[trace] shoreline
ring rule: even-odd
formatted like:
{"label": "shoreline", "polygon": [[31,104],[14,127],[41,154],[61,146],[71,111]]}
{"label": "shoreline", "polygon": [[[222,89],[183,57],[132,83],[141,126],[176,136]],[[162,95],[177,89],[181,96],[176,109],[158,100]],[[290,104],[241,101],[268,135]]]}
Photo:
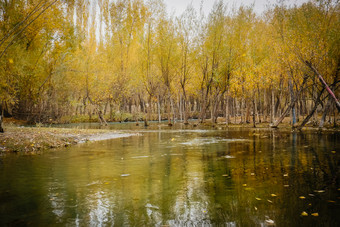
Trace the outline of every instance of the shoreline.
{"label": "shoreline", "polygon": [[0,153],[16,153],[35,154],[39,152],[54,148],[66,147],[77,144],[84,143],[89,141],[92,142],[111,139],[127,137],[137,135],[137,134],[124,133],[112,130],[96,129],[79,129],[57,128],[35,127],[25,127],[11,126],[6,128],[6,132],[0,135]]}

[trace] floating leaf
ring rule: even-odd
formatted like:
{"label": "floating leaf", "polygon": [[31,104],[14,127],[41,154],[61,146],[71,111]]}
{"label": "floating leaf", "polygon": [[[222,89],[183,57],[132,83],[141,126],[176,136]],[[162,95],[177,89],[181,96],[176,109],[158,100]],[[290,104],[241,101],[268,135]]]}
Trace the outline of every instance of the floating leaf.
{"label": "floating leaf", "polygon": [[329,203],[334,203],[336,202],[332,200],[328,200]]}
{"label": "floating leaf", "polygon": [[253,208],[257,211],[259,209],[256,207]]}
{"label": "floating leaf", "polygon": [[320,215],[317,213],[312,213],[311,215],[316,217]]}
{"label": "floating leaf", "polygon": [[262,199],[257,197],[255,199],[259,201]]}
{"label": "floating leaf", "polygon": [[285,177],[288,177],[288,173],[286,173],[282,175]]}
{"label": "floating leaf", "polygon": [[267,201],[270,203],[272,203],[274,202],[268,199]]}
{"label": "floating leaf", "polygon": [[314,197],[315,195],[310,193],[309,196]]}
{"label": "floating leaf", "polygon": [[331,151],[331,153],[336,154],[336,151]]}
{"label": "floating leaf", "polygon": [[301,199],[305,199],[305,197],[303,196],[298,197]]}
{"label": "floating leaf", "polygon": [[322,193],[326,191],[324,190],[315,190],[314,192]]}
{"label": "floating leaf", "polygon": [[223,174],[225,175],[221,175],[224,177],[228,177],[228,174]]}
{"label": "floating leaf", "polygon": [[284,185],[284,187],[289,187],[289,185]]}
{"label": "floating leaf", "polygon": [[176,138],[172,138],[171,141],[174,141],[175,139]]}
{"label": "floating leaf", "polygon": [[14,62],[12,58],[11,58],[8,60],[10,64],[13,64]]}
{"label": "floating leaf", "polygon": [[246,184],[241,185],[245,187],[248,185]]}
{"label": "floating leaf", "polygon": [[301,216],[308,216],[308,213],[304,211],[301,213]]}
{"label": "floating leaf", "polygon": [[265,220],[265,222],[269,225],[274,225],[275,222],[273,220],[269,219]]}
{"label": "floating leaf", "polygon": [[274,194],[271,194],[272,197],[276,197],[278,195]]}
{"label": "floating leaf", "polygon": [[256,173],[251,173],[251,176],[254,176],[255,174]]}

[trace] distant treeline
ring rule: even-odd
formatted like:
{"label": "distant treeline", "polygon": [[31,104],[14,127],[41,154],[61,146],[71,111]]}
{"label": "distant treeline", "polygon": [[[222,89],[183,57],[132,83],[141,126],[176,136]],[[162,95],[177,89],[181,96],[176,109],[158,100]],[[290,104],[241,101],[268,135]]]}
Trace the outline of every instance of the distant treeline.
{"label": "distant treeline", "polygon": [[168,119],[170,125],[176,119],[187,123],[189,118],[197,118],[201,123],[209,118],[215,123],[218,117],[224,117],[226,123],[269,122],[275,127],[289,114],[293,124],[301,127],[312,121],[322,127],[328,118],[336,123],[340,105],[337,99],[339,94],[340,46],[340,1],[325,0],[311,1],[298,6],[288,6],[283,3],[274,5],[261,15],[256,15],[251,7],[229,8],[221,1],[216,2],[209,16],[197,11],[190,5],[181,16],[168,15],[163,1],[125,0],[110,1],[106,0],[89,1],[85,0],[2,0],[0,5],[0,101],[2,108],[15,117],[33,122],[57,122],[75,116],[81,119],[117,120],[155,120]]}

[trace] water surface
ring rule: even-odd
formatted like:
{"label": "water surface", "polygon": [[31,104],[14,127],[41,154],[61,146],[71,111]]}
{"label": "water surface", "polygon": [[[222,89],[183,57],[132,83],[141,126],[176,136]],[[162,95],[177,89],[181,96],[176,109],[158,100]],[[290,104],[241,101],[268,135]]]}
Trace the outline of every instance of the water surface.
{"label": "water surface", "polygon": [[[119,124],[118,128],[127,130],[126,132],[139,132],[137,136],[87,143],[67,148],[48,151],[40,155],[11,154],[0,157],[0,226],[26,225],[31,226],[223,226],[264,226],[273,224],[277,226],[339,226],[340,197],[339,172],[340,132],[327,132],[320,134],[316,131],[307,131],[300,133],[276,130],[260,130],[236,128],[214,130],[179,127],[170,130],[166,127],[154,125],[148,129],[130,124]],[[117,130],[117,125],[109,126]],[[302,216],[303,211],[309,216]],[[85,125],[76,127],[90,127]]]}

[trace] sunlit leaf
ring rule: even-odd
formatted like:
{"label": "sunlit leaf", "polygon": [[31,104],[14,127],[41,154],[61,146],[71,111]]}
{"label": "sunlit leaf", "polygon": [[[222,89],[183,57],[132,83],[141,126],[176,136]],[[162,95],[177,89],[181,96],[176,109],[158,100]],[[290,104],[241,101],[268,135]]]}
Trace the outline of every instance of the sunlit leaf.
{"label": "sunlit leaf", "polygon": [[259,201],[262,199],[257,197],[255,199]]}
{"label": "sunlit leaf", "polygon": [[301,216],[308,216],[308,213],[304,211],[301,213]]}
{"label": "sunlit leaf", "polygon": [[298,197],[301,199],[305,199],[305,197],[303,196]]}
{"label": "sunlit leaf", "polygon": [[311,213],[311,215],[316,217],[320,215],[317,213]]}

